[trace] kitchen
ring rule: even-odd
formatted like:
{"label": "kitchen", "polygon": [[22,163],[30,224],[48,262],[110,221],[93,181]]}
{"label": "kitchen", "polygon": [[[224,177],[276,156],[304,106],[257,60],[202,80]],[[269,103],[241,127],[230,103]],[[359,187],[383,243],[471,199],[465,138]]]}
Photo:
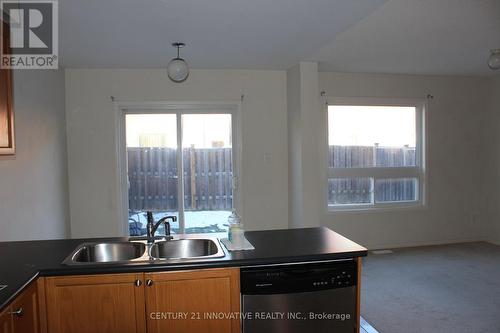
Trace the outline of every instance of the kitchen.
{"label": "kitchen", "polygon": [[[2,106],[1,147],[0,166],[0,283],[0,309],[6,332],[34,331],[14,328],[20,301],[37,299],[29,313],[37,313],[39,332],[190,331],[298,331],[349,326],[338,331],[420,332],[429,331],[494,331],[499,285],[490,279],[498,270],[499,236],[496,183],[498,158],[491,154],[497,139],[498,71],[494,69],[500,31],[496,1],[446,4],[397,0],[367,2],[359,6],[346,1],[262,5],[267,11],[247,3],[155,1],[144,6],[132,1],[85,2],[73,0],[57,3],[58,68],[2,70]],[[250,249],[231,251],[227,242],[231,216],[242,223],[241,231]],[[474,298],[462,287],[472,273],[490,287],[473,286]],[[163,316],[192,313],[204,320],[151,319],[148,314]],[[246,314],[263,312],[287,319],[249,320]],[[311,321],[288,319],[301,311],[314,313]],[[346,287],[332,289],[326,278],[338,278]],[[218,320],[208,315],[240,313],[240,317]],[[151,238],[149,227],[168,216]],[[130,301],[114,303],[123,293]],[[392,27],[394,17],[406,18]],[[102,284],[99,292],[87,292]]]}

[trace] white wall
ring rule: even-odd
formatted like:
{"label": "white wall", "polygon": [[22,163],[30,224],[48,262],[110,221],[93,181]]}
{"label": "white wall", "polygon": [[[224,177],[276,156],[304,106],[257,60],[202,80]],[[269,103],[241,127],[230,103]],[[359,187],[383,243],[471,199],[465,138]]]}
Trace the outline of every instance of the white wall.
{"label": "white wall", "polygon": [[484,206],[489,223],[488,230],[488,240],[492,242],[500,245],[500,155],[500,76],[491,79],[489,92],[487,125],[484,131],[488,135],[487,140],[487,144],[491,154],[488,155],[485,164],[485,191],[488,195]]}
{"label": "white wall", "polygon": [[317,130],[318,125],[321,121],[322,110],[319,105],[318,70],[317,62],[302,62],[287,71],[287,92],[289,169],[289,227],[312,227],[320,225],[321,202],[317,200],[315,193],[317,189],[321,187],[321,181],[318,176],[320,155],[319,144],[322,138]]}
{"label": "white wall", "polygon": [[[387,212],[327,213],[323,207],[322,224],[335,230],[370,248],[442,243],[486,239],[488,218],[483,214],[483,203],[488,194],[483,189],[485,179],[482,175],[484,162],[489,153],[485,147],[487,133],[484,132],[488,79],[478,78],[359,74],[333,73],[325,73],[319,75],[320,90],[325,90],[328,96],[354,97],[358,96],[370,97],[423,98],[429,94],[436,96],[429,104],[428,117],[428,181],[427,196],[428,206],[423,209],[404,210]],[[321,191],[316,191],[317,199],[324,201]]]}
{"label": "white wall", "polygon": [[[118,222],[116,161],[115,156],[115,119],[111,95],[120,100],[135,101],[235,101],[244,93],[245,97],[242,107],[243,141],[242,163],[243,217],[247,229],[287,228],[289,219],[297,212],[296,199],[306,208],[294,227],[314,224],[306,218],[315,215],[319,222],[371,248],[441,243],[485,239],[500,234],[500,214],[493,212],[496,202],[492,198],[491,177],[496,168],[488,159],[488,134],[484,127],[495,122],[487,118],[487,100],[500,85],[493,86],[487,78],[355,74],[339,73],[319,73],[319,88],[310,82],[314,76],[309,66],[302,66],[306,76],[298,65],[288,71],[194,70],[187,82],[180,84],[170,83],[163,70],[98,70],[76,69],[66,70],[66,94],[69,177],[71,205],[72,237],[116,235],[122,233]],[[428,207],[421,209],[366,213],[326,213],[321,183],[324,175],[313,171],[321,169],[317,149],[324,121],[317,113],[320,106],[312,101],[313,94],[325,90],[328,96],[422,98],[430,93],[436,97],[430,102],[428,117]],[[297,173],[304,179],[302,195],[294,197]],[[308,163],[308,172],[302,170],[304,160]],[[299,169],[294,169],[298,159],[301,163]],[[499,108],[492,100],[490,108]],[[305,206],[304,192],[309,203]],[[302,124],[304,117],[310,123]],[[500,179],[500,173],[494,179]]]}
{"label": "white wall", "polygon": [[[288,171],[290,167],[290,192],[293,192],[294,167],[297,156],[307,161],[309,170],[319,170],[320,159],[311,157],[323,125],[311,98],[315,91],[326,91],[328,96],[424,97],[429,93],[435,96],[430,105],[428,117],[429,161],[428,208],[388,212],[328,214],[321,204],[324,200],[320,185],[324,175],[302,170],[308,180],[300,186],[308,187],[307,199],[320,205],[319,211],[312,212],[314,204],[305,205],[304,216],[317,216],[321,223],[371,248],[426,244],[485,239],[500,243],[500,154],[496,154],[500,139],[500,79],[418,76],[329,73],[319,73],[319,88],[308,82],[314,78],[310,66],[304,66],[302,75],[299,66],[288,71],[194,70],[186,83],[174,84],[167,79],[163,70],[99,70],[73,69],[64,71],[17,71],[14,76],[14,94],[16,117],[17,154],[13,157],[0,157],[0,240],[63,238],[69,234],[67,200],[65,124],[67,132],[72,237],[118,235],[121,231],[117,218],[117,181],[115,151],[115,122],[113,104],[108,97],[131,101],[237,101],[242,93],[246,96],[242,105],[243,141],[242,161],[243,217],[248,230],[288,227],[289,213],[294,215],[294,200],[288,201]],[[294,107],[298,116],[312,122],[304,126],[301,119],[293,121]],[[298,221],[296,226],[309,225],[311,221]],[[297,140],[302,143],[299,151],[293,148]],[[287,158],[290,144],[290,166]],[[294,138],[296,129],[301,135]],[[66,87],[66,115],[64,101]],[[292,127],[287,132],[287,121]]]}
{"label": "white wall", "polygon": [[186,82],[179,84],[171,83],[163,69],[139,70],[67,69],[66,74],[66,108],[71,224],[71,237],[119,235],[122,231],[118,219],[117,199],[118,176],[116,172],[115,122],[113,105],[109,96],[115,96],[118,100],[139,101],[239,101],[241,94],[245,95],[242,105],[242,177],[241,182],[243,205],[243,218],[246,229],[286,228],[288,224],[288,185],[286,91],[286,73],[282,71],[226,70],[193,70]]}
{"label": "white wall", "polygon": [[65,120],[64,103],[64,70],[21,70],[13,72],[14,94],[16,156],[0,156],[0,241],[38,239],[63,238],[68,235],[68,217]]}
{"label": "white wall", "polygon": [[301,86],[300,66],[298,65],[287,70],[287,120],[288,142],[288,203],[289,227],[300,226],[303,216],[303,211],[302,172],[302,147],[301,124],[301,96],[300,92]]}

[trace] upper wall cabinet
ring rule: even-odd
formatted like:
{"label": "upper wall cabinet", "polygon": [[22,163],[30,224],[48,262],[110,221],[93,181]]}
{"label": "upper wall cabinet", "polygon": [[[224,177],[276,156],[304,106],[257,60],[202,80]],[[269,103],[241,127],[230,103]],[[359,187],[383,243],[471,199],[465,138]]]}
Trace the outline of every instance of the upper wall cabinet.
{"label": "upper wall cabinet", "polygon": [[[12,71],[9,69],[0,69],[0,155],[10,155],[15,153],[14,132],[13,99],[12,96]],[[10,48],[10,34],[8,25],[2,22],[2,39],[1,43],[2,47],[2,54]]]}

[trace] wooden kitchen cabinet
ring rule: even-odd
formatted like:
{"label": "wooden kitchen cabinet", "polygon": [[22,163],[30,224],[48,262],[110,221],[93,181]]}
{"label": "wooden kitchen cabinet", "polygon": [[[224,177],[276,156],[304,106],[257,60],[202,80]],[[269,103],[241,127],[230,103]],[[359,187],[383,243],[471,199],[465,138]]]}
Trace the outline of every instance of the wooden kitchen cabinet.
{"label": "wooden kitchen cabinet", "polygon": [[[12,69],[0,69],[0,155],[9,155],[15,153],[14,132],[13,98],[12,79]],[[10,50],[10,40],[9,25],[0,20],[0,24],[2,24],[2,35],[1,42],[3,50]]]}
{"label": "wooden kitchen cabinet", "polygon": [[148,333],[158,333],[162,332],[183,333],[201,332],[208,333],[233,333],[240,332],[240,323],[239,318],[235,319],[225,318],[210,319],[209,316],[228,315],[236,315],[240,310],[240,300],[239,269],[229,268],[231,269],[206,269],[191,271],[185,271],[154,273],[145,273],[145,285],[147,324]]}
{"label": "wooden kitchen cabinet", "polygon": [[[51,333],[85,333],[89,332],[110,333],[118,332],[123,333],[166,332],[173,333],[194,332],[233,333],[240,332],[239,318],[232,320],[227,318],[207,319],[205,316],[225,314],[229,316],[240,311],[239,268],[229,269],[207,269],[154,273],[89,275],[49,277],[45,277],[45,288],[47,331]],[[173,318],[167,319],[161,317],[169,313],[186,313],[187,319]]]}
{"label": "wooden kitchen cabinet", "polygon": [[47,323],[49,333],[83,333],[88,332],[111,333],[141,333],[145,332],[145,306],[143,280],[143,273],[121,274],[87,275],[79,276],[47,277],[45,283]]}
{"label": "wooden kitchen cabinet", "polygon": [[13,333],[40,333],[45,331],[42,327],[40,317],[40,303],[39,290],[37,282],[34,282],[13,301],[10,306],[11,310]]}
{"label": "wooden kitchen cabinet", "polygon": [[40,309],[43,305],[40,304],[43,299],[43,291],[39,292],[38,283],[34,282],[29,286],[10,304],[0,314],[0,333],[45,333],[46,331],[40,316]]}
{"label": "wooden kitchen cabinet", "polygon": [[0,313],[0,333],[12,333],[12,317],[10,314],[10,307],[8,307],[1,312]]}

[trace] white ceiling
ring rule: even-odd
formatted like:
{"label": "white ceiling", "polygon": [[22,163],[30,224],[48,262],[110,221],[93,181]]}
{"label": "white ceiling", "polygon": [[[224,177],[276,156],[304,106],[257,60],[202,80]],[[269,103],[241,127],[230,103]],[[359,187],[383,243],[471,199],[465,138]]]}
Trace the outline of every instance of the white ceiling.
{"label": "white ceiling", "polygon": [[164,67],[176,53],[169,43],[183,40],[188,46],[180,52],[193,68],[212,69],[287,69],[301,60],[320,61],[320,70],[423,74],[489,75],[493,73],[485,64],[490,48],[500,48],[500,0],[255,0],[60,0],[60,57],[62,66],[81,68],[149,68]]}
{"label": "white ceiling", "polygon": [[391,0],[347,30],[337,35],[330,43],[326,44],[309,58],[320,62],[320,69],[340,71],[424,74],[479,75],[499,74],[499,71],[491,71],[486,65],[490,49],[500,48],[500,0]]}
{"label": "white ceiling", "polygon": [[188,46],[180,52],[193,68],[212,69],[232,68],[245,69],[286,69],[303,59],[313,50],[318,49],[334,36],[366,16],[386,0],[211,0],[61,0],[60,5],[60,52],[62,65],[66,67],[123,67],[127,68],[144,67],[152,68],[165,66],[176,52],[170,45],[173,41],[184,41]]}

